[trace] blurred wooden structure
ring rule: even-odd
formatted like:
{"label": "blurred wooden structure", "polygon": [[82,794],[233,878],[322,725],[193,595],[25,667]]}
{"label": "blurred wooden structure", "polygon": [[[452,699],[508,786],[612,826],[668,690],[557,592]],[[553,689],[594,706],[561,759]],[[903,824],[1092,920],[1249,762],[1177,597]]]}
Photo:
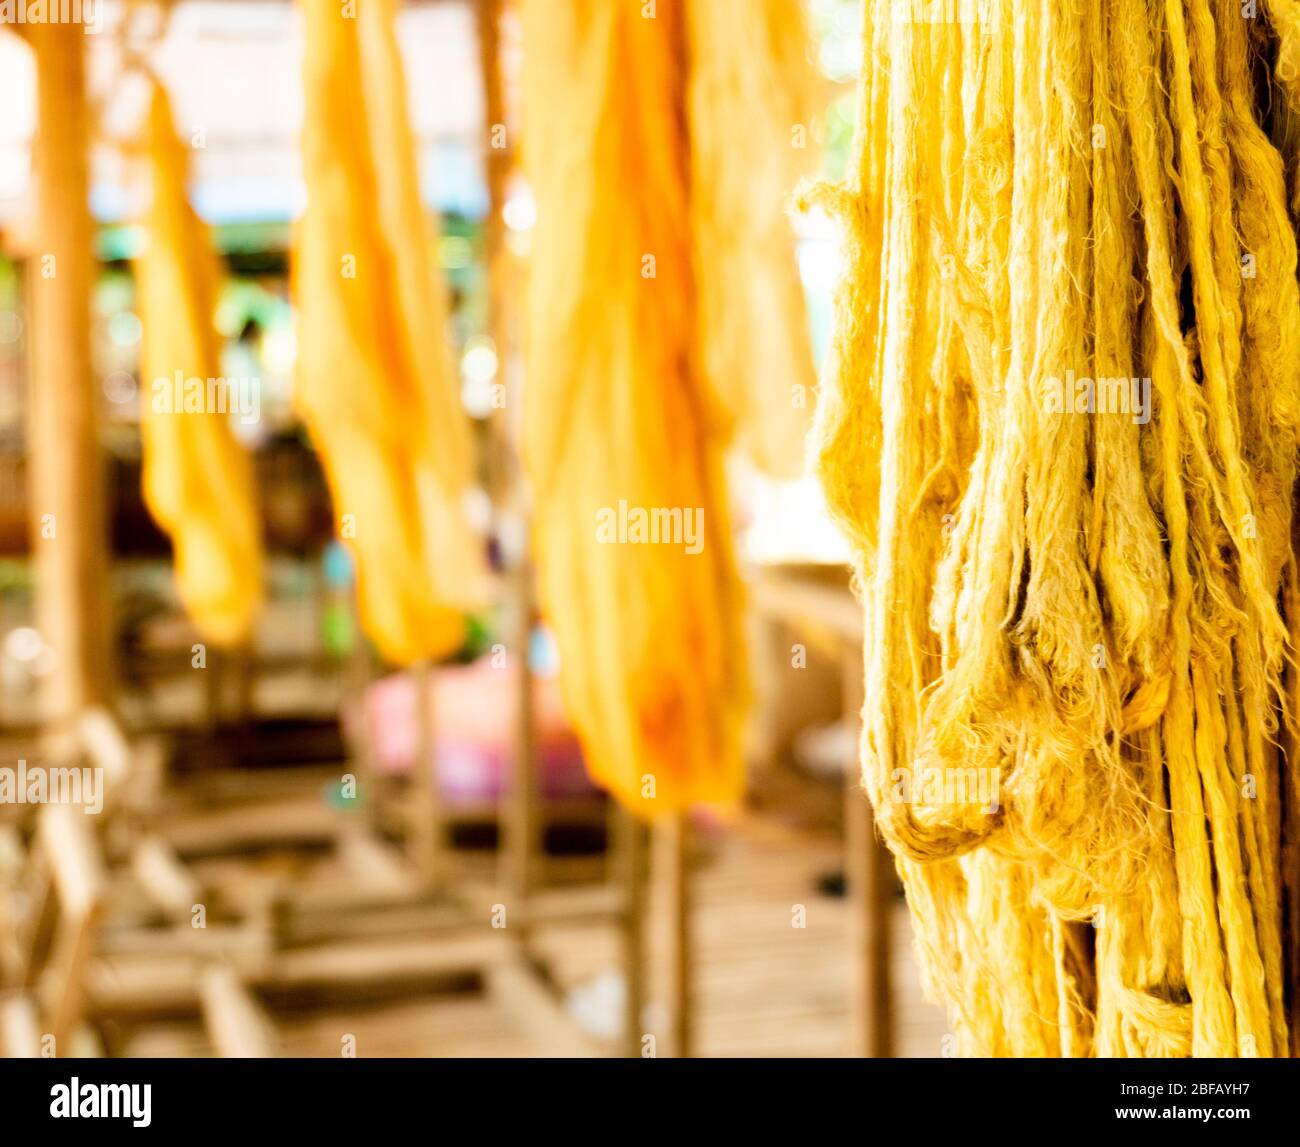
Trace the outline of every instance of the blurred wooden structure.
{"label": "blurred wooden structure", "polygon": [[[112,948],[148,948],[154,960],[174,961],[200,984],[200,1005],[219,1054],[264,1057],[273,1053],[273,1031],[243,982],[223,960],[220,933],[191,930],[191,912],[202,907],[202,888],[160,837],[140,832],[125,794],[134,779],[131,749],[108,713],[91,709],[77,723],[79,750],[74,756],[39,767],[89,770],[96,777],[102,806],[92,821],[91,808],[69,803],[44,804],[35,815],[36,829],[17,886],[5,890],[8,903],[27,907],[5,913],[19,940],[17,966],[6,971],[13,983],[0,1008],[4,1055],[22,1057],[61,1054],[60,1048],[79,1054],[102,1054],[102,1044],[92,1024],[111,1015],[97,989]],[[119,898],[114,888],[120,879],[130,880],[164,917],[178,924],[180,933],[141,928],[128,923],[126,936],[109,931]],[[126,855],[117,874],[105,857],[103,839],[116,828]]]}
{"label": "blurred wooden structure", "polygon": [[[892,860],[885,846],[875,836],[870,806],[862,789],[855,760],[846,763],[844,795],[845,857],[846,882],[851,905],[853,962],[851,1012],[854,1020],[852,1054],[862,1057],[889,1058],[895,1054],[893,1007],[894,989],[890,957],[892,946],[891,921],[896,879]],[[844,571],[834,571],[839,583],[810,571],[758,570],[750,591],[757,611],[788,628],[809,620],[834,637],[823,653],[840,664],[844,713],[855,731],[860,728],[863,699],[863,621],[860,606],[849,589]]]}

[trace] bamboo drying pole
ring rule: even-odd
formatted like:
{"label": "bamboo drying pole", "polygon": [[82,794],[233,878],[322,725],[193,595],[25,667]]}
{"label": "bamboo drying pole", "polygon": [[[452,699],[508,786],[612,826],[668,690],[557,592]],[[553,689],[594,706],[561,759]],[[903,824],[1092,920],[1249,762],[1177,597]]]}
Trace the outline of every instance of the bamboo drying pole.
{"label": "bamboo drying pole", "polygon": [[96,435],[96,398],[90,348],[90,298],[94,269],[94,232],[90,214],[83,29],[73,24],[30,24],[28,31],[37,59],[37,122],[35,156],[38,189],[34,265],[28,277],[32,323],[27,432],[27,488],[35,577],[35,624],[53,654],[52,668],[44,683],[44,719],[51,735],[68,732],[80,711],[110,697],[110,603],[107,588],[107,540],[102,461]]}

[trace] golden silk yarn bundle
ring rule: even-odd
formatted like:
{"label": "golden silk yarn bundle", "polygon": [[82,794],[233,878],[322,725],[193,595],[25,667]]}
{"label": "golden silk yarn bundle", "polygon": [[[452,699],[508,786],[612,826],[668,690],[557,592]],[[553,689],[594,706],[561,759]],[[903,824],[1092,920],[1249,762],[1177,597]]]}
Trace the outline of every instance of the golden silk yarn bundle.
{"label": "golden silk yarn bundle", "polygon": [[204,226],[187,200],[188,155],[176,133],[166,92],[155,80],[145,130],[152,201],[144,219],[147,246],[136,264],[142,334],[141,389],[142,488],[146,506],[173,543],[177,594],[203,637],[221,646],[235,646],[248,638],[262,603],[262,541],[251,459],[232,434],[231,419],[249,412],[235,409],[246,396],[236,389],[252,380],[225,380],[220,366],[219,337],[214,325],[215,294],[220,280],[218,261]]}
{"label": "golden silk yarn bundle", "polygon": [[386,660],[402,665],[447,655],[461,646],[465,632],[464,612],[485,602],[483,548],[464,515],[463,499],[475,473],[471,435],[446,341],[446,299],[433,256],[434,234],[421,202],[415,151],[395,30],[394,0],[364,0],[351,16],[329,0],[304,0],[304,175],[308,203],[295,235],[292,290],[300,313],[298,374],[294,399],[318,447],[330,485],[340,535],[355,555],[360,622]]}
{"label": "golden silk yarn bundle", "polygon": [[539,212],[530,262],[524,449],[535,509],[533,534],[541,604],[559,647],[563,691],[594,778],[646,820],[702,802],[726,803],[741,793],[740,726],[747,700],[739,586],[732,549],[722,453],[733,439],[769,470],[789,471],[801,461],[811,404],[796,401],[812,384],[811,361],[785,204],[800,156],[789,133],[812,93],[799,0],[659,0],[652,4],[587,0],[524,0],[525,164]]}
{"label": "golden silk yarn bundle", "polygon": [[863,781],[906,886],[927,990],[946,1003],[961,1051],[988,1056],[1284,1056],[1294,1050],[1299,889],[1295,631],[1300,612],[1293,511],[1300,390],[1300,295],[1288,167],[1296,157],[1285,93],[1292,5],[1267,5],[1252,17],[1237,0],[866,1],[864,62],[852,169],[844,186],[811,193],[843,223],[848,258],[817,426],[820,470],[832,509],[852,542],[866,621]]}
{"label": "golden silk yarn bundle", "polygon": [[691,229],[701,368],[709,387],[722,438],[770,476],[793,477],[804,471],[814,402],[814,361],[789,216],[791,192],[810,173],[817,150],[810,136],[816,101],[816,73],[809,60],[810,40],[798,0],[692,0],[684,5],[689,63],[686,97],[689,124]]}

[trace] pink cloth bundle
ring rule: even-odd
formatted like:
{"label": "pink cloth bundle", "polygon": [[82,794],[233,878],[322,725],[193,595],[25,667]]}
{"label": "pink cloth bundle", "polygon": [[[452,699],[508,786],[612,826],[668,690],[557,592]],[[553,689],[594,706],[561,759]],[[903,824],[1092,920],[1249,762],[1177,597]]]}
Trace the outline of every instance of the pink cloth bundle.
{"label": "pink cloth bundle", "polygon": [[[451,808],[497,798],[513,753],[517,714],[518,679],[514,670],[493,667],[489,657],[467,666],[440,667],[433,672],[430,690],[435,757],[440,789]],[[586,776],[579,743],[567,718],[555,678],[535,676],[533,694],[535,736],[543,797],[557,798],[587,795],[597,791]],[[365,700],[375,767],[384,774],[407,772],[417,752],[418,732],[415,677],[406,673],[388,676],[369,687]]]}

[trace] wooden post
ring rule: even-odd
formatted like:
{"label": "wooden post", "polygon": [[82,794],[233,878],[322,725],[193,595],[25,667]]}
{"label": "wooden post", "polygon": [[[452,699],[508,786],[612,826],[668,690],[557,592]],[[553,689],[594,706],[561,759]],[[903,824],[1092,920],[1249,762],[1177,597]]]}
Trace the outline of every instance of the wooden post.
{"label": "wooden post", "polygon": [[44,717],[50,733],[66,732],[81,709],[110,700],[110,637],[104,473],[96,432],[96,393],[90,346],[90,299],[94,270],[94,231],[89,211],[88,136],[86,118],[83,28],[72,24],[38,23],[27,26],[37,59],[37,128],[35,142],[37,201],[34,265],[28,277],[32,321],[27,433],[27,487],[35,576],[35,624],[53,654],[53,668],[44,683]]}
{"label": "wooden post", "polygon": [[370,652],[362,626],[354,574],[348,604],[352,636],[352,644],[344,677],[348,692],[354,697],[355,711],[355,729],[347,748],[350,760],[354,763],[358,785],[358,793],[363,801],[364,815],[371,828],[378,828],[380,819],[379,799],[380,777],[374,765],[371,724],[368,705],[368,692],[373,676]]}
{"label": "wooden post", "polygon": [[[525,546],[507,580],[515,614],[510,671],[517,685],[511,774],[505,781],[498,819],[501,836],[501,884],[521,917],[527,920],[527,901],[537,880],[535,854],[540,833],[532,676],[529,655],[534,614],[531,567]],[[485,123],[484,161],[489,207],[482,226],[488,277],[488,327],[496,349],[501,378],[507,376],[511,354],[511,329],[508,252],[505,245],[503,215],[511,154],[505,128],[505,106],[499,58],[501,0],[477,0],[475,11]],[[488,482],[500,520],[523,511],[521,475],[510,438],[504,406],[492,411]],[[528,930],[526,922],[513,932],[521,944],[527,944]]]}
{"label": "wooden post", "polygon": [[429,661],[420,662],[410,670],[415,692],[417,741],[411,776],[414,796],[412,803],[412,832],[414,860],[418,871],[432,889],[443,878],[444,830],[441,796],[436,768],[436,748],[432,707],[432,671]]}
{"label": "wooden post", "polygon": [[694,1000],[692,967],[691,888],[689,865],[690,835],[688,813],[675,813],[655,823],[653,868],[662,910],[663,935],[666,953],[666,995],[671,1034],[672,1054],[678,1058],[690,1058],[694,1053]]}
{"label": "wooden post", "polygon": [[639,821],[619,805],[612,803],[610,823],[615,835],[613,844],[618,866],[617,878],[622,887],[620,911],[620,932],[624,985],[624,1056],[638,1059],[642,1053],[642,1019],[645,997],[644,946],[644,894],[643,868],[645,829]]}
{"label": "wooden post", "polygon": [[[876,838],[869,802],[862,789],[855,758],[846,771],[845,804],[846,883],[850,915],[850,935],[853,983],[851,988],[852,1056],[887,1059],[893,1056],[893,1010],[891,918],[894,869],[890,854]],[[858,730],[863,700],[863,666],[860,646],[847,646],[841,667],[846,719]]]}
{"label": "wooden post", "polygon": [[516,612],[511,671],[515,676],[517,692],[515,721],[513,767],[506,793],[507,800],[501,824],[505,831],[502,858],[505,869],[503,884],[515,910],[524,916],[525,923],[513,933],[522,945],[528,940],[527,904],[537,880],[535,854],[541,842],[532,678],[529,655],[533,616],[530,562],[522,560],[514,575],[514,603]]}
{"label": "wooden post", "polygon": [[215,739],[219,731],[223,709],[222,697],[223,693],[224,651],[214,645],[208,647],[206,652],[204,676],[206,717],[206,735],[211,739]]}
{"label": "wooden post", "polygon": [[236,689],[236,706],[238,735],[241,752],[247,756],[252,753],[255,722],[255,692],[258,660],[253,636],[251,636],[235,650],[233,659],[237,667]]}
{"label": "wooden post", "polygon": [[[500,66],[500,25],[502,0],[478,0],[475,10],[485,126],[484,169],[489,207],[483,222],[483,243],[488,282],[487,301],[487,326],[497,354],[499,378],[506,377],[510,356],[509,253],[504,242],[504,211],[509,173],[512,163]],[[498,503],[509,495],[515,476],[505,404],[493,408],[490,423],[490,448],[488,454],[488,489]]]}

